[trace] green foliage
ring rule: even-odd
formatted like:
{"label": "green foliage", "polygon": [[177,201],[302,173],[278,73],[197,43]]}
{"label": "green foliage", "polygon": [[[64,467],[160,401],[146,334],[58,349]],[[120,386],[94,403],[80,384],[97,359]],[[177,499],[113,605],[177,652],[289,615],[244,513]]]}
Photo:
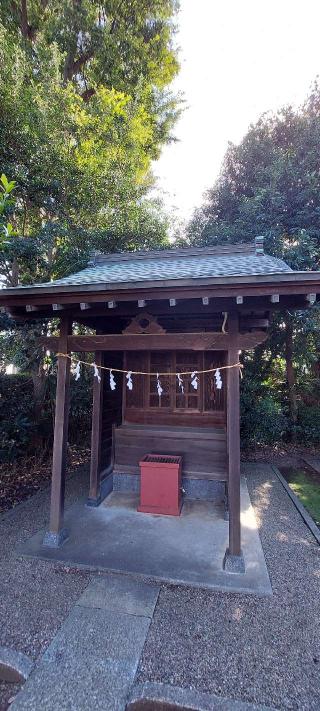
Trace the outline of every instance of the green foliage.
{"label": "green foliage", "polygon": [[[229,144],[218,180],[208,192],[204,203],[194,214],[188,226],[187,232],[190,243],[199,245],[241,242],[252,242],[257,235],[265,235],[265,248],[268,253],[285,260],[295,270],[320,269],[320,156],[319,151],[320,129],[320,88],[316,83],[312,92],[304,104],[297,110],[287,106],[276,114],[265,114],[250,128],[239,145]],[[271,442],[282,437],[303,439],[303,428],[299,423],[303,419],[309,441],[315,441],[315,433],[311,433],[305,414],[310,407],[317,407],[320,401],[320,366],[319,353],[320,321],[319,306],[307,311],[275,313],[266,345],[256,350],[252,360],[246,355],[242,398],[243,404],[243,442]]]}
{"label": "green foliage", "polygon": [[70,408],[69,431],[69,442],[82,444],[90,442],[91,430],[92,406],[92,401],[93,397],[92,390],[92,373],[87,371],[90,369],[83,369],[82,376],[77,382],[72,377],[70,389]]}
{"label": "green foliage", "polygon": [[174,32],[173,17],[177,8],[176,0],[151,0],[139,2],[93,1],[40,3],[36,0],[27,0],[18,10],[18,4],[4,1],[0,8],[0,166],[6,176],[16,183],[16,200],[12,208],[10,235],[0,255],[0,272],[9,285],[45,280],[63,275],[85,261],[90,250],[98,245],[105,251],[135,248],[164,243],[167,235],[167,223],[158,206],[145,198],[152,184],[151,161],[158,157],[161,145],[169,140],[171,129],[178,112],[177,98],[171,95],[167,87],[177,73],[178,65],[173,43]]}
{"label": "green foliage", "polygon": [[316,83],[313,90],[303,106],[298,111],[288,106],[275,114],[265,114],[249,130],[239,145],[230,144],[224,160],[219,178],[212,189],[208,191],[205,203],[194,215],[188,229],[190,239],[199,243],[226,241],[252,241],[257,234],[265,235],[267,248],[273,255],[289,257],[292,249],[295,260],[300,251],[299,265],[316,269],[320,243],[320,214],[319,201],[320,177],[320,158],[318,148],[320,137],[320,90]]}
{"label": "green foliage", "polygon": [[[33,383],[29,374],[7,375],[0,375],[0,461],[11,461],[23,455],[34,451],[35,437],[38,445],[41,441],[44,448],[50,447],[53,439],[53,417],[55,400],[56,376],[53,372],[47,375],[44,400],[42,406],[42,415],[39,423],[35,418],[33,396]],[[70,394],[69,436],[68,441],[72,444],[81,444],[88,443],[90,437],[92,402],[92,374],[85,372],[79,382],[71,381]]]}
{"label": "green foliage", "polygon": [[290,473],[289,481],[288,482],[290,487],[302,502],[319,527],[320,523],[320,489],[318,481],[313,481],[310,475],[303,471],[297,470]]}
{"label": "green foliage", "polygon": [[255,400],[250,399],[250,392],[245,392],[241,399],[241,436],[243,449],[258,445],[265,444],[272,445],[284,439],[288,429],[288,424],[287,419],[281,408],[281,404],[275,401],[271,395]]}
{"label": "green foliage", "polygon": [[13,459],[26,450],[30,441],[32,428],[32,382],[30,378],[25,376],[12,376],[0,375],[0,419],[1,423],[0,434],[0,460],[4,461]]}
{"label": "green foliage", "polygon": [[0,178],[0,252],[4,250],[9,241],[14,235],[13,225],[9,222],[6,221],[7,214],[15,203],[14,199],[12,198],[11,194],[15,187],[15,181],[9,181],[3,173]]}
{"label": "green foliage", "polygon": [[[173,20],[177,7],[176,0],[103,0],[62,0],[14,2],[3,0],[0,4],[0,198],[0,282],[9,286],[46,281],[68,274],[85,266],[92,248],[107,252],[162,246],[167,242],[168,222],[159,203],[147,197],[153,182],[150,163],[159,156],[161,146],[171,139],[171,130],[178,113],[179,100],[167,89],[178,70],[177,55],[173,45],[175,30]],[[0,371],[11,361],[31,376],[33,387],[32,407],[21,422],[25,437],[22,443],[15,439],[15,415],[2,427],[4,451],[17,453],[35,437],[52,437],[52,412],[49,404],[51,379],[42,367],[42,352],[37,346],[37,337],[55,329],[56,323],[29,322],[23,326],[0,313]],[[87,404],[77,396],[74,405],[75,431],[81,432],[81,423],[86,423]]]}
{"label": "green foliage", "polygon": [[301,404],[298,410],[298,415],[296,429],[296,434],[298,439],[306,444],[316,445],[320,445],[320,405],[309,405]]}

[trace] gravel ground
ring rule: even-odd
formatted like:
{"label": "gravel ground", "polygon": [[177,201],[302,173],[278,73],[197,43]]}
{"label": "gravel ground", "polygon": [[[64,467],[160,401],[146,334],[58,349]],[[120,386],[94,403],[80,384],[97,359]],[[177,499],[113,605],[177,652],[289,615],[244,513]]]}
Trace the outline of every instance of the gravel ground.
{"label": "gravel ground", "polygon": [[[251,464],[248,473],[249,490],[259,523],[260,533],[274,592],[272,599],[234,594],[208,592],[189,588],[162,586],[160,595],[139,668],[139,681],[157,681],[219,694],[228,697],[272,705],[279,709],[298,709],[302,711],[320,711],[320,612],[319,595],[320,567],[319,548],[269,465]],[[45,649],[89,581],[91,574],[51,563],[14,557],[15,547],[45,525],[48,516],[49,492],[44,491],[0,517],[1,564],[0,583],[0,643],[25,653],[34,659]],[[87,491],[87,474],[83,467],[67,484],[67,505]],[[0,683],[0,711],[4,710],[18,688]]]}
{"label": "gravel ground", "polygon": [[[0,559],[1,563],[0,576],[0,644],[24,653],[34,660],[44,651],[88,583],[91,575],[84,571],[78,571],[59,565],[37,560],[29,560],[15,557],[15,548],[37,531],[45,526],[48,519],[49,503],[49,490],[45,489],[0,517]],[[88,489],[87,480],[88,476],[86,467],[79,467],[75,476],[67,480],[67,492],[66,503],[70,504]],[[0,683],[0,711],[6,710],[9,699],[16,694],[19,687],[10,684]]]}
{"label": "gravel ground", "polygon": [[232,698],[274,706],[279,709],[298,709],[302,711],[320,711],[320,563],[319,548],[269,465],[253,464],[247,469],[249,490],[259,524],[261,538],[273,589],[273,598],[263,598],[234,594],[216,593],[184,588],[162,588],[139,668],[139,681],[156,681],[190,687]]}

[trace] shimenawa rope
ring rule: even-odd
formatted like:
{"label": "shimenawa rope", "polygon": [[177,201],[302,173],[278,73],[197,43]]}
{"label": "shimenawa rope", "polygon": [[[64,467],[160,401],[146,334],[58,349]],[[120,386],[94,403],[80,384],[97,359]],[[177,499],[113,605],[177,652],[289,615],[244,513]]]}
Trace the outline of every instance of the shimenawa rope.
{"label": "shimenawa rope", "polygon": [[[239,362],[233,364],[202,370],[185,371],[173,372],[168,371],[164,372],[156,372],[134,371],[130,369],[125,370],[113,367],[105,366],[100,365],[95,367],[101,370],[111,371],[126,374],[129,372],[133,375],[157,376],[169,376],[176,377],[179,375],[191,375],[195,372],[198,374],[214,373],[217,371],[225,370],[237,367],[239,370],[240,375],[242,378],[242,372],[243,364]],[[77,363],[91,367],[93,367],[97,364],[84,361],[76,358]],[[57,352],[59,353],[55,354],[59,357],[63,357],[68,358],[72,361],[72,356],[69,354]]]}

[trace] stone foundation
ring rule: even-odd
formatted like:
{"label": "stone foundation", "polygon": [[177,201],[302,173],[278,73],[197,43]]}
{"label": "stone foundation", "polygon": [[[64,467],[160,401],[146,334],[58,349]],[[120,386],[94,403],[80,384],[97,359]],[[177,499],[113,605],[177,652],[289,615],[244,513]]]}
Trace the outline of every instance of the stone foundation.
{"label": "stone foundation", "polygon": [[[225,486],[224,482],[205,479],[191,479],[183,476],[182,481],[182,485],[184,492],[184,499],[190,499],[205,500],[219,502],[223,502],[225,493]],[[126,474],[116,473],[111,475],[112,481],[112,490],[117,492],[140,493],[140,474]],[[107,496],[111,489],[104,495]]]}

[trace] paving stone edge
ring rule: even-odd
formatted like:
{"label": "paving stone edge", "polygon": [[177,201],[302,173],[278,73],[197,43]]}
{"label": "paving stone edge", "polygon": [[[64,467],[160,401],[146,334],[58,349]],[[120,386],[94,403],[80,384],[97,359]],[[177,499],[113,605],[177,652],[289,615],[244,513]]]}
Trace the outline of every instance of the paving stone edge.
{"label": "paving stone edge", "polygon": [[310,530],[319,545],[320,545],[320,531],[319,529],[306,509],[290,487],[282,475],[280,471],[276,466],[272,464],[271,467],[274,472],[278,478],[297,509],[304,521],[307,526]]}
{"label": "paving stone edge", "polygon": [[252,703],[226,698],[192,689],[179,687],[157,682],[146,682],[134,685],[131,691],[125,711],[149,711],[154,708],[158,708],[164,711],[201,711],[278,711],[273,707],[269,707]]}

